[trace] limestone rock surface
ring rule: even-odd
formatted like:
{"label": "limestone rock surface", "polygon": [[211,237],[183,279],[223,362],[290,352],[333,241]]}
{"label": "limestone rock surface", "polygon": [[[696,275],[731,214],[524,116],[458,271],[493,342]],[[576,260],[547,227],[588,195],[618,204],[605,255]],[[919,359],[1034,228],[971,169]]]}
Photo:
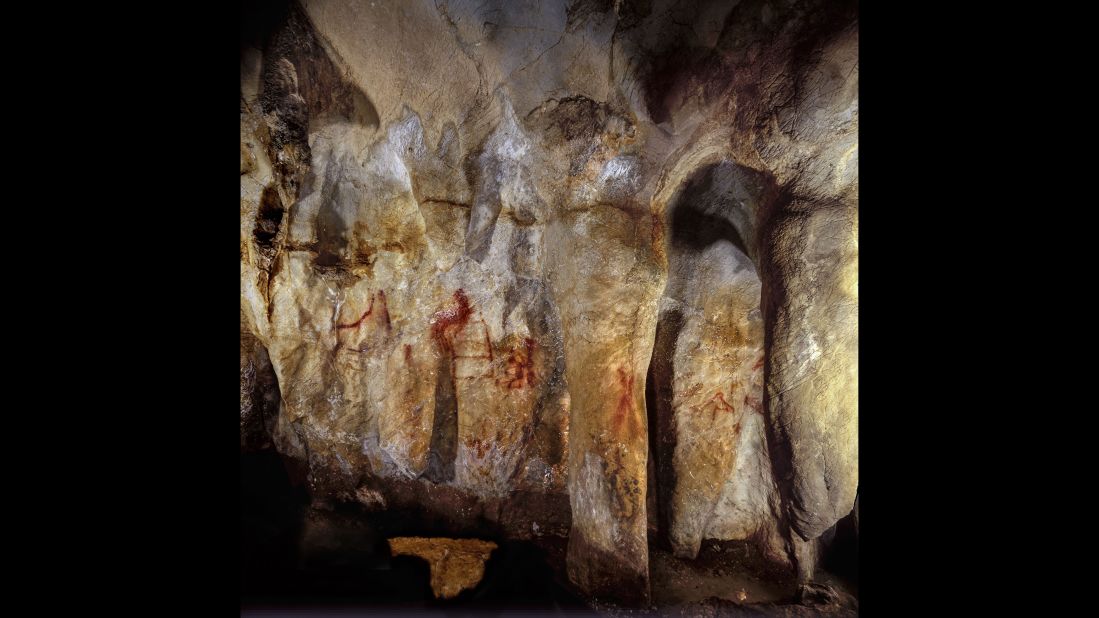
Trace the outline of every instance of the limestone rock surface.
{"label": "limestone rock surface", "polygon": [[241,49],[241,448],[273,447],[303,469],[314,497],[356,502],[368,510],[414,509],[459,531],[485,524],[509,537],[568,536],[567,575],[590,598],[643,606],[649,600],[649,526],[682,557],[695,556],[703,539],[753,540],[771,560],[813,576],[811,543],[853,509],[857,490],[858,16],[855,2],[744,0],[423,0],[363,2],[304,0],[283,5]]}

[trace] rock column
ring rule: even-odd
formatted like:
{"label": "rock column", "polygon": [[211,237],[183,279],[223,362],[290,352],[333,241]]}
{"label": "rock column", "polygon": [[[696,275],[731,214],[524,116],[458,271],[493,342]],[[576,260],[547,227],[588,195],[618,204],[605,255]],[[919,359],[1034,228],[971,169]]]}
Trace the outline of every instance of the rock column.
{"label": "rock column", "polygon": [[[853,510],[858,484],[858,371],[857,209],[837,203],[825,204],[794,201],[768,225],[763,301],[768,340],[766,395],[775,455],[775,465],[795,546],[815,539]],[[802,579],[812,578],[812,564],[798,564]]]}
{"label": "rock column", "polygon": [[548,229],[550,243],[560,249],[552,254],[552,289],[563,327],[566,374],[571,402],[569,449],[569,485],[572,519],[567,558],[568,577],[583,593],[598,600],[633,605],[648,604],[649,594],[646,500],[648,445],[644,382],[655,336],[658,300],[664,284],[663,252],[654,249],[653,228],[649,214],[601,205],[567,212]]}

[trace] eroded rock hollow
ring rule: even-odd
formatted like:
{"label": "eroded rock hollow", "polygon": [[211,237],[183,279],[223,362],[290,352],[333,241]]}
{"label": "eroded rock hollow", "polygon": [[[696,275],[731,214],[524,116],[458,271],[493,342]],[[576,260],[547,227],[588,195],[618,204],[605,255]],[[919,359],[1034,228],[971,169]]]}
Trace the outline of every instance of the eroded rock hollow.
{"label": "eroded rock hollow", "polygon": [[301,1],[268,9],[241,37],[241,447],[248,450],[272,448],[299,471],[313,501],[355,503],[365,512],[409,512],[452,534],[490,534],[500,539],[567,538],[562,569],[586,598],[629,605],[650,603],[650,549],[662,545],[680,559],[694,559],[705,540],[745,540],[763,560],[810,583],[816,575],[821,543],[854,508],[858,487],[857,387],[858,27],[856,3],[818,0]]}

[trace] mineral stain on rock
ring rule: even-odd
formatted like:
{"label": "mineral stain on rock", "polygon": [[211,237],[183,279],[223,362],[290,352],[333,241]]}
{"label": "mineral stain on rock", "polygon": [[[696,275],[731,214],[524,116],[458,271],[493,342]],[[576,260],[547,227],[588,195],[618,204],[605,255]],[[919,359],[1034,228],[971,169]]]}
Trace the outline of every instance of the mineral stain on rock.
{"label": "mineral stain on rock", "polygon": [[422,558],[429,563],[431,576],[430,581],[433,592],[437,598],[449,599],[455,597],[464,590],[475,587],[484,576],[485,563],[498,545],[494,542],[475,539],[462,539],[411,537],[398,537],[389,539],[389,544],[393,555],[409,555]]}
{"label": "mineral stain on rock", "polygon": [[532,386],[535,382],[534,363],[533,357],[536,344],[533,338],[525,337],[522,341],[522,345],[514,347],[509,354],[505,371],[505,377],[498,382],[509,390],[519,389]]}

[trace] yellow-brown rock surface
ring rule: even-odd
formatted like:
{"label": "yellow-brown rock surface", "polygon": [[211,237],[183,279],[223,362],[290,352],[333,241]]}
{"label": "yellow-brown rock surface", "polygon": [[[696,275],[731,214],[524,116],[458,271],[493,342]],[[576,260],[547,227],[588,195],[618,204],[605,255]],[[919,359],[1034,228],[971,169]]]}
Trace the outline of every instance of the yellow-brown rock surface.
{"label": "yellow-brown rock surface", "polygon": [[430,567],[430,583],[436,597],[447,599],[456,597],[462,591],[476,586],[484,576],[485,563],[497,546],[494,542],[475,539],[461,539],[414,537],[397,537],[388,540],[393,555],[409,555],[422,558],[428,562]]}
{"label": "yellow-brown rock surface", "polygon": [[[459,529],[485,519],[518,536],[568,531],[568,577],[591,598],[642,605],[649,599],[648,522],[654,518],[679,556],[693,556],[703,539],[754,539],[774,561],[800,560],[804,577],[812,577],[811,551],[804,549],[852,509],[858,485],[857,401],[858,23],[855,3],[685,0],[351,2],[303,0],[278,17],[264,40],[241,55],[241,445],[267,443],[302,467],[314,498],[357,501],[367,509],[418,509]],[[649,488],[656,490],[659,518],[646,507]],[[541,517],[567,501],[566,516]]]}

